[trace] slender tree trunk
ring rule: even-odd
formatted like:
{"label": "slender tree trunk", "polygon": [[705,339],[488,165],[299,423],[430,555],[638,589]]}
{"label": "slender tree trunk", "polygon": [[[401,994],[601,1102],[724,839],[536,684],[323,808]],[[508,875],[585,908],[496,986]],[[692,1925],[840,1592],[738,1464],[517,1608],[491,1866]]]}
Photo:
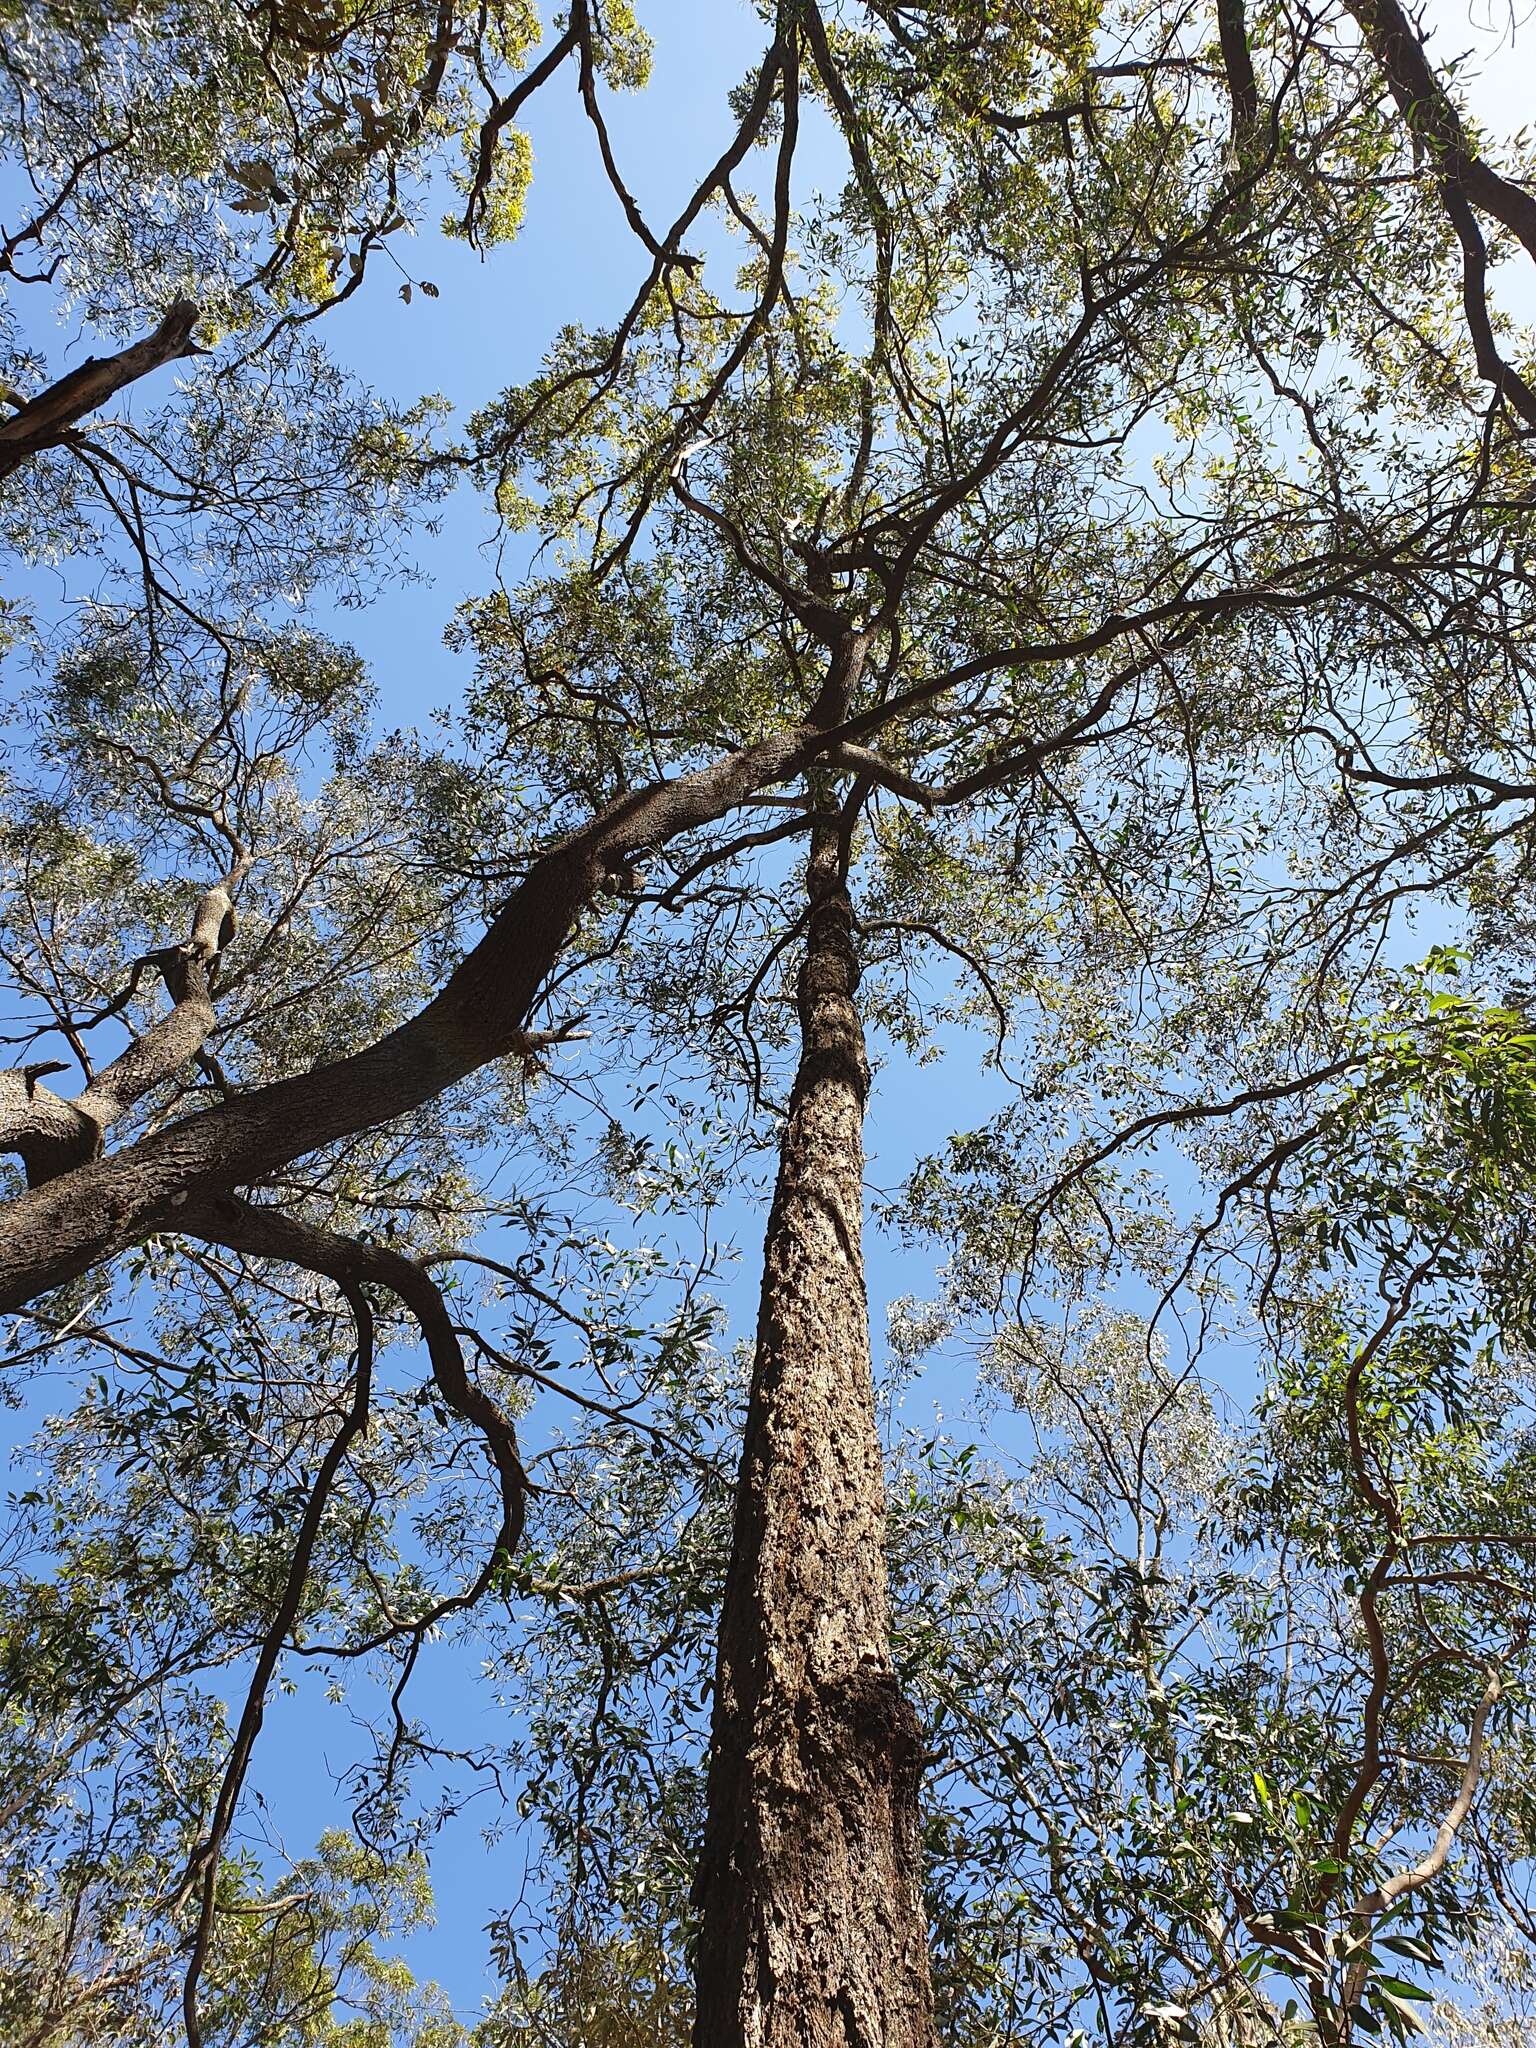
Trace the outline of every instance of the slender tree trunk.
{"label": "slender tree trunk", "polygon": [[869,1076],[854,993],[858,973],[836,832],[820,831],[809,864],[810,932],[798,990],[803,1043],[768,1226],[757,1345],[721,1630],[702,1872],[695,2048],[931,2048],[934,2036],[921,1882],[918,1801],[921,1760],[916,1718],[900,1690],[889,1652],[882,1457],[875,1419],[861,1245],[862,1121]]}

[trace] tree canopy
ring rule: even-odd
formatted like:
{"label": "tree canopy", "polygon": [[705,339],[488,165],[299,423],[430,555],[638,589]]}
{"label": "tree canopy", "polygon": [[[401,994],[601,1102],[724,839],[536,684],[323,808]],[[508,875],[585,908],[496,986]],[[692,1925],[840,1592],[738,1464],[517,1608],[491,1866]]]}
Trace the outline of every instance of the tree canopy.
{"label": "tree canopy", "polygon": [[[4,775],[1,1297],[20,1435],[0,1626],[0,2014],[24,2043],[653,2043],[726,2042],[1337,2042],[1476,2024],[1441,1995],[1493,1956],[1512,2000],[1530,1966],[1531,1265],[1536,342],[1510,313],[1536,254],[1529,140],[1482,134],[1454,61],[1394,0],[1121,8],[1082,0],[755,0],[753,57],[694,164],[657,82],[683,18],[663,5],[14,5],[6,6],[0,525],[15,571],[0,615],[13,682]],[[600,324],[550,302],[537,375],[397,403],[349,364],[338,306],[426,294],[442,234],[539,295],[516,234],[544,176],[526,124],[556,107],[624,229],[629,262]],[[442,719],[419,718],[363,622],[456,494],[483,504],[498,541],[446,628]],[[477,2014],[386,1953],[429,1915],[431,1865],[474,1818],[526,1846],[523,1897],[482,1901],[500,1989]],[[336,1813],[296,1846],[262,1822],[263,1720],[283,1689],[348,1732]],[[905,1277],[871,1382],[861,1225]],[[482,1691],[471,1737],[417,1703],[436,1669]],[[767,1237],[754,1348],[727,1257]],[[864,1214],[864,1146],[901,1171]],[[636,133],[686,196],[663,214]],[[100,351],[69,367],[59,317]]]}

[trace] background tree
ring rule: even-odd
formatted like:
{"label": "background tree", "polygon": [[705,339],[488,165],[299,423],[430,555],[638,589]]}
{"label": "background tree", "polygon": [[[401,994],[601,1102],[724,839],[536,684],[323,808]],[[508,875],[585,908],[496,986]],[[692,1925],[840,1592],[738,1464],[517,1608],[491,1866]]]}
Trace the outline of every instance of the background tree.
{"label": "background tree", "polygon": [[[1296,1152],[1269,1209],[1253,1204],[1236,1245],[1282,1261],[1268,1322],[1276,1389],[1258,1418],[1230,1417],[1197,1361],[1105,1301],[1085,1301],[1069,1321],[1019,1320],[1009,1290],[900,1311],[894,1334],[900,1373],[981,1318],[990,1441],[928,1436],[885,1411],[891,1444],[890,1547],[897,1660],[928,1737],[925,1857],[943,2038],[1274,2041],[1294,2035],[1298,2010],[1329,2038],[1410,2034],[1428,2021],[1435,1982],[1468,1978],[1491,1940],[1517,1986],[1510,1931],[1527,1927],[1529,1526],[1525,1289],[1529,1032],[1509,1013],[1452,993],[1441,973],[1406,977],[1390,1010],[1360,1030],[1358,1079],[1335,1092],[1325,1132]],[[644,1870],[637,1893],[592,1883],[604,1933],[577,1914],[560,1941],[608,1955],[668,1898],[681,1958],[702,1735],[650,1689],[648,1647],[667,1632],[668,1603],[646,1592],[600,1654],[587,1616],[543,1651],[594,1701],[615,1668],[631,1678],[599,1711],[646,1726],[645,1753],[672,1761],[657,1797],[619,1761],[582,1785],[582,1818],[608,1840],[608,1867]],[[553,1743],[537,1769],[547,1826],[574,1849],[571,1777]],[[723,1568],[723,1532],[716,1521],[673,1564],[679,1590]],[[621,1518],[608,1553],[583,1556],[591,1572],[644,1539]],[[1435,1243],[1455,1213],[1460,1255]],[[1351,1414],[1367,1477],[1355,1476]]]}

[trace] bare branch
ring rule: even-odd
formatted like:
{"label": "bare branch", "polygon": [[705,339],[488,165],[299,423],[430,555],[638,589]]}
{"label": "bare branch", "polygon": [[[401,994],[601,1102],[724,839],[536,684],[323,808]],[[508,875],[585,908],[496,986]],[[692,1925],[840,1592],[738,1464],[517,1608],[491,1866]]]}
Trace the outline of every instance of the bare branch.
{"label": "bare branch", "polygon": [[181,299],[172,306],[153,333],[109,357],[91,357],[21,407],[11,418],[0,423],[0,477],[10,474],[35,454],[64,442],[72,428],[126,386],[176,360],[198,353],[190,337],[199,317],[199,307]]}

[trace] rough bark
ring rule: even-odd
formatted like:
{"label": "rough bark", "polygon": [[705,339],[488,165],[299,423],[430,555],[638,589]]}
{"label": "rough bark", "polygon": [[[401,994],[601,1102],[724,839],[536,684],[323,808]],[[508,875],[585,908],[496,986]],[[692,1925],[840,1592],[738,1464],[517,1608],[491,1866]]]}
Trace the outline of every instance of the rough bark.
{"label": "rough bark", "polygon": [[862,1123],[868,1074],[855,995],[857,968],[836,832],[818,831],[809,867],[810,933],[798,991],[803,1046],[767,1232],[760,1319],[721,1632],[700,1899],[696,2048],[928,2048],[934,2040],[920,1865],[918,1727],[893,1670],[888,1641],[884,1484],[873,1396],[861,1247]]}
{"label": "rough bark", "polygon": [[157,369],[196,352],[191,336],[200,312],[195,304],[178,300],[151,334],[108,357],[91,357],[22,406],[9,418],[0,422],[0,479],[11,473],[37,453],[60,444],[79,422],[132,382]]}

